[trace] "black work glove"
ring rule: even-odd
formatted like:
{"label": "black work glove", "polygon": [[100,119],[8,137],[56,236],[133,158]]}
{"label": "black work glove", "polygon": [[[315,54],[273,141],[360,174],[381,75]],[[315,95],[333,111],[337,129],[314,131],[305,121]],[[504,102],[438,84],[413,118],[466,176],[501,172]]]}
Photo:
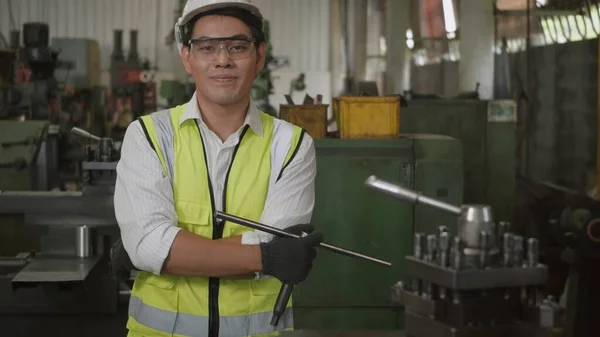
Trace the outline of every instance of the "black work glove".
{"label": "black work glove", "polygon": [[288,232],[299,235],[303,232],[312,234],[299,238],[291,238],[275,237],[269,242],[260,244],[263,268],[262,273],[268,275],[275,277],[283,283],[295,285],[305,280],[310,270],[312,269],[313,261],[316,257],[316,248],[323,239],[322,233],[313,233],[314,227],[308,224],[300,224],[284,229]]}
{"label": "black work glove", "polygon": [[123,245],[121,238],[119,238],[116,242],[111,249],[110,254],[111,272],[116,276],[118,280],[125,280],[129,279],[131,270],[136,269],[126,251]]}

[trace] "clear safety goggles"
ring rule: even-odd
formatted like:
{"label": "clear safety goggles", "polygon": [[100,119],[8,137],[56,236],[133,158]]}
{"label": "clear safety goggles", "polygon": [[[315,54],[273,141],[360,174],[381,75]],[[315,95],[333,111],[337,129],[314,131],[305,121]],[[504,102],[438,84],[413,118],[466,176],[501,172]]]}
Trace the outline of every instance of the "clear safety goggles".
{"label": "clear safety goggles", "polygon": [[202,61],[213,61],[217,59],[222,49],[231,60],[239,60],[251,57],[254,51],[255,41],[256,40],[243,37],[229,37],[225,38],[207,38],[191,39],[189,43],[190,51],[191,54],[194,59]]}

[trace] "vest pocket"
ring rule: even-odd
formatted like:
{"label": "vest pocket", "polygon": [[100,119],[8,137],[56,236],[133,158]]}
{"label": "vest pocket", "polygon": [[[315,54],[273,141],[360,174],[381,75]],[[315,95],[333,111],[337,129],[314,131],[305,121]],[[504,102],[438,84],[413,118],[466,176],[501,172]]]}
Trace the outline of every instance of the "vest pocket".
{"label": "vest pocket", "polygon": [[140,276],[143,281],[149,285],[151,285],[161,289],[170,290],[174,289],[178,281],[178,277],[171,276],[165,275],[158,276],[151,273],[145,272],[141,272]]}
{"label": "vest pocket", "polygon": [[178,199],[175,202],[175,206],[179,222],[187,224],[194,226],[210,226],[210,221],[212,209],[210,205],[206,205],[200,201],[190,201]]}
{"label": "vest pocket", "polygon": [[131,332],[131,336],[172,336],[176,322],[178,303],[178,290],[180,278],[166,275],[159,276],[146,272],[140,272],[137,277],[131,299],[130,300],[129,313],[130,319],[128,320],[127,327]]}

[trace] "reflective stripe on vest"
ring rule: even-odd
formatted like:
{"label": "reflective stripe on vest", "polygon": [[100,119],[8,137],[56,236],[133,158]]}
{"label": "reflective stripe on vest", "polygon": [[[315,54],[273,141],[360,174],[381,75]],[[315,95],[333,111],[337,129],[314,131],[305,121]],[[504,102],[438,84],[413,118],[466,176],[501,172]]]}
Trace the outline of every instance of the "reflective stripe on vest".
{"label": "reflective stripe on vest", "polygon": [[[272,310],[282,283],[274,278],[233,280],[227,279],[192,277],[187,278],[139,272],[135,282],[130,302],[130,319],[127,326],[131,331],[162,336],[180,335],[199,336],[215,335],[224,336],[243,336],[269,333],[292,328],[293,318],[290,301],[288,309],[276,328],[270,325]],[[166,176],[171,180],[179,227],[210,239],[240,235],[252,229],[227,222],[223,224],[213,221],[214,205],[213,184],[210,180],[204,150],[204,142],[196,120],[189,120],[179,123],[185,106],[179,106],[170,110],[161,111],[141,118],[140,122],[148,139],[158,156]],[[304,134],[302,129],[261,112],[262,135],[257,134],[246,126],[235,149],[223,187],[223,207],[225,212],[257,221],[260,220],[268,191],[277,181],[298,150]]]}
{"label": "reflective stripe on vest", "polygon": [[[138,323],[155,330],[178,335],[197,337],[206,337],[208,329],[208,317],[204,316],[197,316],[171,312],[152,307],[146,305],[137,297],[131,297],[129,307],[129,315],[135,319]],[[272,312],[263,312],[249,315],[240,316],[220,317],[220,335],[225,336],[241,336],[239,331],[246,331],[249,336],[274,332],[282,328],[274,329],[269,323],[272,316]],[[286,309],[280,320],[279,325],[290,329],[293,325],[292,307]]]}

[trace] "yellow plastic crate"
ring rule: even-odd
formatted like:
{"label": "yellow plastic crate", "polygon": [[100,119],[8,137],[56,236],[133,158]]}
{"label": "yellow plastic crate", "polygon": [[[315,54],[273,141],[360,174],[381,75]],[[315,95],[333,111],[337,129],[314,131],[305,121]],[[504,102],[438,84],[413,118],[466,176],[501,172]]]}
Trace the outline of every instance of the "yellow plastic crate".
{"label": "yellow plastic crate", "polygon": [[334,99],[333,104],[334,114],[340,134],[340,139],[366,139],[389,138],[396,138],[399,136],[400,122],[400,108],[401,100],[400,96],[343,96]]}
{"label": "yellow plastic crate", "polygon": [[303,128],[314,139],[322,139],[327,137],[327,110],[330,105],[324,104],[319,104],[315,105],[280,105],[279,118]]}

